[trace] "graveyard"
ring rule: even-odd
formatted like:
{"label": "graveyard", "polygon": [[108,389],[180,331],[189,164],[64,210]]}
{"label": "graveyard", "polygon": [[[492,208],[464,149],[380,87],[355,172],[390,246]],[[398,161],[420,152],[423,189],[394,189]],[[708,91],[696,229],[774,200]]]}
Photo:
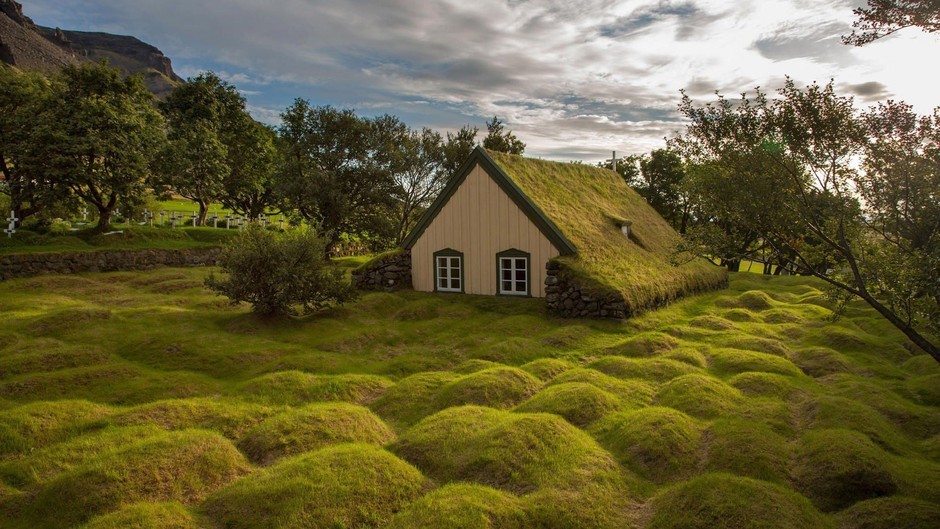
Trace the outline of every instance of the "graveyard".
{"label": "graveyard", "polygon": [[[568,320],[548,316],[539,300],[431,294],[409,291],[365,293],[359,301],[301,318],[266,320],[203,289],[206,268],[166,268],[143,272],[43,276],[0,282],[0,520],[10,528],[213,527],[537,527],[650,528],[677,527],[932,527],[940,515],[940,367],[864,304],[852,304],[836,322],[820,281],[735,272],[727,290],[699,295],[626,321]],[[334,264],[349,271],[365,260],[349,257]]]}

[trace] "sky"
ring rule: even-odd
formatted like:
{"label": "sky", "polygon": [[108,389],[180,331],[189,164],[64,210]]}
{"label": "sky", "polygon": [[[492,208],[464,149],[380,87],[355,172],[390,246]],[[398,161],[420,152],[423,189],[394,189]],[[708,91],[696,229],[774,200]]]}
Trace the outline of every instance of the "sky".
{"label": "sky", "polygon": [[680,0],[676,1],[536,0],[23,0],[25,14],[42,26],[133,35],[161,49],[172,60],[175,71],[185,78],[210,69],[236,86],[247,99],[249,111],[258,120],[277,125],[280,113],[299,96],[314,104],[351,108],[363,115],[395,114],[413,127],[452,131],[469,124],[485,131],[485,122],[497,115],[527,146],[526,155],[556,160],[600,161],[616,149],[618,156],[648,152],[685,127],[677,109],[681,88],[699,102],[714,101],[716,90],[731,98],[756,87],[771,92],[782,86],[787,75],[799,84],[834,81],[840,94],[853,96],[861,107],[886,99],[905,100],[923,114],[940,105],[939,34],[927,34],[912,28],[861,48],[843,45],[839,37],[850,32],[857,0]]}

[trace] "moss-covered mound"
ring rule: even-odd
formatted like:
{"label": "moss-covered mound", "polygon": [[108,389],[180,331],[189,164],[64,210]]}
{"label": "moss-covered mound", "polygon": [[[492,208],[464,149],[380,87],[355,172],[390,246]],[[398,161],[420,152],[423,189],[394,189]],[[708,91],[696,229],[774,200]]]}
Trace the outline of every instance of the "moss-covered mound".
{"label": "moss-covered mound", "polygon": [[520,529],[524,528],[525,516],[520,501],[514,495],[484,486],[471,484],[450,484],[433,491],[407,506],[392,519],[389,529],[435,529],[439,528],[466,529]]}
{"label": "moss-covered mound", "polygon": [[711,424],[703,436],[704,454],[704,467],[706,471],[726,472],[771,482],[783,484],[789,483],[788,469],[790,452],[787,440],[767,426],[754,421],[735,419],[719,419]]}
{"label": "moss-covered mound", "polygon": [[265,420],[250,430],[239,443],[239,448],[254,462],[266,465],[280,458],[318,449],[333,444],[357,442],[378,445],[383,445],[394,439],[395,435],[373,412],[361,406],[345,403],[320,403],[294,409]]}
{"label": "moss-covered mound", "polygon": [[639,380],[621,380],[610,376],[593,369],[575,368],[559,375],[549,382],[548,386],[569,383],[587,383],[616,396],[621,399],[626,407],[637,407],[649,405],[656,390],[653,384]]}
{"label": "moss-covered mound", "polygon": [[891,496],[862,501],[836,514],[836,528],[841,529],[868,529],[933,528],[940,527],[940,505],[911,498],[899,496]]}
{"label": "moss-covered mound", "polygon": [[743,393],[748,396],[772,397],[785,398],[797,390],[797,388],[792,378],[786,376],[775,374],[759,372],[745,372],[728,379],[729,384]]}
{"label": "moss-covered mound", "polygon": [[850,430],[821,430],[807,432],[800,440],[796,449],[796,463],[793,471],[797,488],[807,496],[823,511],[833,511],[842,509],[862,500],[894,494],[899,487],[891,471],[887,454],[877,447],[866,435]]}
{"label": "moss-covered mound", "polygon": [[555,415],[514,413],[476,406],[448,408],[423,420],[402,435],[393,450],[435,479],[443,482],[470,481],[517,493],[526,493],[545,486],[560,486],[571,487],[617,474],[617,467],[612,457],[589,436]]}
{"label": "moss-covered mound", "polygon": [[698,460],[698,451],[703,428],[691,417],[673,409],[660,407],[650,407],[612,414],[595,425],[593,432],[602,445],[608,449],[624,464],[642,476],[657,482],[669,481],[689,474],[694,471]]}
{"label": "moss-covered mound", "polygon": [[621,400],[613,395],[590,384],[574,382],[549,386],[535,394],[534,396],[517,407],[515,411],[532,413],[541,412],[552,413],[561,416],[574,425],[581,427],[588,425],[621,406]]}
{"label": "moss-covered mound", "polygon": [[[641,196],[627,186],[615,172],[586,165],[551,162],[496,152],[486,151],[496,166],[552,221],[577,249],[577,254],[559,259],[568,273],[579,280],[583,287],[603,292],[616,292],[625,300],[631,313],[698,291],[722,286],[727,283],[727,272],[700,259],[677,267],[669,263],[679,235]],[[632,223],[630,239],[624,237],[619,225],[627,221]]]}
{"label": "moss-covered mound", "polygon": [[551,358],[544,358],[529,362],[519,367],[544,382],[549,381],[560,374],[575,367],[574,365],[569,362],[563,360]]}
{"label": "moss-covered mound", "polygon": [[649,380],[656,382],[663,382],[683,375],[700,372],[701,370],[688,363],[668,358],[641,358],[637,359],[618,356],[604,356],[588,364],[587,367],[618,378],[637,378]]}
{"label": "moss-covered mound", "polygon": [[470,374],[442,387],[435,398],[435,408],[440,409],[464,405],[479,405],[500,408],[507,408],[516,405],[536,392],[543,385],[540,381],[531,375],[517,368],[507,367],[497,367]]}
{"label": "moss-covered mound", "polygon": [[710,418],[729,414],[735,411],[743,402],[743,396],[737,389],[713,377],[701,374],[691,374],[675,378],[662,386],[656,395],[655,400],[658,404],[671,407],[697,417]]}
{"label": "moss-covered mound", "polygon": [[828,347],[811,347],[798,350],[792,353],[791,358],[794,363],[801,368],[804,373],[813,377],[821,377],[837,373],[845,373],[852,372],[853,370],[849,361],[844,355]]}
{"label": "moss-covered mound", "polygon": [[615,346],[609,348],[605,351],[611,355],[620,355],[630,357],[647,357],[656,356],[680,347],[681,343],[678,339],[665,333],[656,331],[652,331],[639,334]]}
{"label": "moss-covered mound", "polygon": [[725,348],[717,348],[710,351],[712,370],[721,375],[728,375],[746,372],[765,372],[793,376],[803,375],[802,371],[795,365],[787,359],[776,355],[745,350]]}
{"label": "moss-covered mound", "polygon": [[238,439],[249,429],[262,420],[278,412],[278,408],[226,398],[193,398],[166,400],[140,405],[114,415],[110,420],[115,425],[154,425],[170,430],[193,428],[200,428],[218,431],[230,439]]}
{"label": "moss-covered mound", "polygon": [[247,462],[229,441],[220,435],[198,430],[184,430],[146,439],[121,450],[110,452],[60,475],[41,489],[30,509],[31,516],[40,526],[57,527],[83,522],[93,517],[127,504],[144,501],[176,501],[189,505],[196,503],[209,493],[245,474],[248,469]]}
{"label": "moss-covered mound", "polygon": [[905,387],[912,396],[915,401],[930,406],[940,406],[940,374],[931,374],[924,376],[911,378],[906,384]]}
{"label": "moss-covered mound", "polygon": [[805,415],[809,418],[809,425],[815,429],[849,429],[865,434],[876,444],[885,450],[895,453],[904,453],[912,447],[910,441],[901,434],[896,426],[891,423],[882,415],[871,408],[855,400],[841,397],[820,396],[807,403]]}
{"label": "moss-covered mound", "polygon": [[639,504],[636,494],[628,483],[613,481],[587,484],[574,489],[546,488],[524,496],[522,501],[526,516],[525,528],[550,529],[558,528],[599,529],[619,529],[641,527],[638,522]]}
{"label": "moss-covered mound", "polygon": [[164,503],[139,503],[127,506],[117,511],[94,518],[88,523],[83,525],[81,529],[200,529],[200,526],[189,511],[181,504],[174,502]]}
{"label": "moss-covered mound", "polygon": [[112,411],[109,407],[80,400],[61,400],[30,403],[11,409],[0,411],[0,456],[26,452],[66,438],[81,432],[95,422],[109,415]]}
{"label": "moss-covered mound", "polygon": [[382,395],[370,404],[371,409],[390,422],[402,425],[411,425],[426,416],[436,411],[434,405],[434,396],[444,387],[462,378],[459,374],[444,371],[418,373],[405,378],[386,390]]}
{"label": "moss-covered mound", "polygon": [[351,374],[343,375],[315,375],[299,371],[282,371],[261,376],[243,383],[234,394],[262,403],[273,404],[301,405],[318,401],[342,401],[363,404],[370,402],[392,385],[391,381],[383,377],[368,375]]}
{"label": "moss-covered mound", "polygon": [[722,345],[733,348],[759,352],[779,356],[785,358],[789,358],[792,352],[788,346],[783,341],[776,339],[764,337],[747,335],[737,335],[721,341]]}
{"label": "moss-covered mound", "polygon": [[283,460],[272,466],[235,482],[212,495],[203,503],[203,511],[221,527],[232,529],[268,527],[287,529],[334,529],[339,527],[372,528],[385,527],[395,513],[419,496],[425,481],[421,473],[412,466],[380,448],[361,444],[349,444],[325,448],[318,451]]}
{"label": "moss-covered mound", "polygon": [[62,473],[107,453],[124,448],[148,438],[162,436],[165,431],[155,426],[141,426],[119,427],[112,426],[99,430],[94,430],[45,447],[38,448],[18,457],[0,461],[0,481],[22,488],[49,481]]}
{"label": "moss-covered mound", "polygon": [[807,499],[781,486],[753,479],[718,473],[702,475],[666,490],[655,497],[652,503],[654,512],[647,529],[823,529],[832,527],[831,522],[817,511]]}

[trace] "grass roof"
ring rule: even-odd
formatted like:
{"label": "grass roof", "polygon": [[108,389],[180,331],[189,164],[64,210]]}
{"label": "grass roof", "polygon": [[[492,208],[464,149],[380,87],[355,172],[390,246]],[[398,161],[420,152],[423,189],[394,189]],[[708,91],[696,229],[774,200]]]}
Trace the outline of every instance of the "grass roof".
{"label": "grass roof", "polygon": [[[564,270],[577,280],[583,289],[599,294],[615,292],[623,296],[631,312],[659,305],[692,292],[723,286],[727,281],[727,273],[722,269],[700,260],[674,267],[670,262],[678,235],[660,215],[615,172],[586,164],[552,162],[496,152],[485,151],[491,158],[576,247],[576,254],[558,258]],[[631,223],[631,236],[625,237],[620,226],[626,223]]]}

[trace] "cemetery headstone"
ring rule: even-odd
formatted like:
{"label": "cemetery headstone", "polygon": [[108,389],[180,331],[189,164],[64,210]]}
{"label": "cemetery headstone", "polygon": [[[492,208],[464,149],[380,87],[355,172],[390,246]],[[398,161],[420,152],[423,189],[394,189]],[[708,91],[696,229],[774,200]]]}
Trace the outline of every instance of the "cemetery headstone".
{"label": "cemetery headstone", "polygon": [[12,238],[12,236],[15,232],[16,222],[18,222],[20,219],[16,217],[15,212],[11,210],[11,214],[9,218],[5,219],[9,222],[8,228],[4,230],[8,237],[8,238]]}

